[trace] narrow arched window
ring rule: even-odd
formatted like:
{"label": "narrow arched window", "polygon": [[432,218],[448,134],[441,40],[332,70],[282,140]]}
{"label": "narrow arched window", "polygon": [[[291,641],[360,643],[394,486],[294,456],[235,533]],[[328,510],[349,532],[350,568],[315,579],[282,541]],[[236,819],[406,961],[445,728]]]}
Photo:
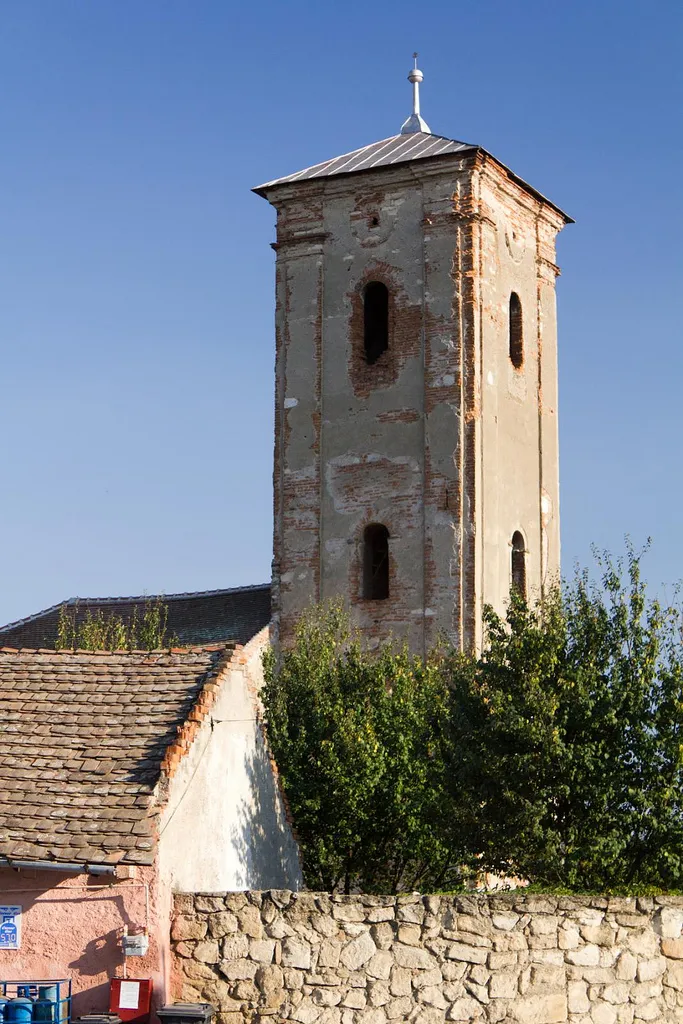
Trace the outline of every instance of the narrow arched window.
{"label": "narrow arched window", "polygon": [[511,585],[512,589],[517,595],[526,600],[527,596],[526,559],[525,542],[521,532],[515,531],[512,538],[511,561]]}
{"label": "narrow arched window", "polygon": [[510,359],[515,369],[521,369],[524,359],[522,306],[518,295],[513,291],[510,296],[509,307],[509,353]]}
{"label": "narrow arched window", "polygon": [[374,364],[387,349],[389,340],[389,294],[386,285],[380,282],[370,282],[365,287],[363,294],[364,320],[364,346],[366,362],[370,365]]}
{"label": "narrow arched window", "polygon": [[363,536],[363,598],[369,600],[383,600],[389,598],[389,531],[383,524],[371,524],[365,528]]}

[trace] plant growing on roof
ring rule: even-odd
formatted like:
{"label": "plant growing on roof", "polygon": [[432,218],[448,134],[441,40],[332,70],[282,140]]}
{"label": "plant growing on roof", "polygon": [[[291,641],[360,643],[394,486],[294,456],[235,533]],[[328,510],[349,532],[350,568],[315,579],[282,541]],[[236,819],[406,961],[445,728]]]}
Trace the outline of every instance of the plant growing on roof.
{"label": "plant growing on roof", "polygon": [[110,650],[153,650],[176,645],[177,638],[167,634],[168,606],[162,600],[146,600],[142,619],[135,604],[129,620],[114,612],[105,613],[100,609],[95,614],[88,608],[83,618],[79,620],[77,604],[61,606],[59,614],[56,649]]}

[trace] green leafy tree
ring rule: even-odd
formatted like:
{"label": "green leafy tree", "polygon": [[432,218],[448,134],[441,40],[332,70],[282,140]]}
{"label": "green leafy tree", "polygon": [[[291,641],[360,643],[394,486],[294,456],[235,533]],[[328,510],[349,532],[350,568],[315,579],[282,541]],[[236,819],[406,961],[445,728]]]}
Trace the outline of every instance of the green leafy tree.
{"label": "green leafy tree", "polygon": [[388,892],[453,885],[458,876],[463,853],[448,816],[444,740],[449,711],[448,695],[438,657],[425,661],[385,645],[370,655],[352,632],[340,604],[310,610],[299,623],[294,646],[277,660],[272,653],[266,654],[263,697],[269,740],[292,812],[302,852],[306,882],[310,887],[345,891]]}
{"label": "green leafy tree", "polygon": [[647,598],[638,556],[629,548],[625,562],[601,558],[602,584],[592,586],[586,573],[578,573],[572,584],[557,590],[538,608],[530,609],[514,595],[505,619],[487,610],[488,644],[477,663],[460,660],[450,668],[452,699],[449,778],[469,851],[478,855],[481,867],[520,875],[538,883],[593,889],[617,888],[637,884],[679,888],[683,882],[682,736],[683,688],[680,612]]}

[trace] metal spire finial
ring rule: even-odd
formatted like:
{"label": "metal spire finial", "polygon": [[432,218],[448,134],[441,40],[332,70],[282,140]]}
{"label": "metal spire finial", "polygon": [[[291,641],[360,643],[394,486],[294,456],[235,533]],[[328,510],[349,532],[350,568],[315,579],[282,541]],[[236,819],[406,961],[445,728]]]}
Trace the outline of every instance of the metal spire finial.
{"label": "metal spire finial", "polygon": [[413,113],[404,123],[401,128],[401,134],[424,133],[431,134],[430,129],[420,114],[419,84],[423,81],[423,73],[418,69],[417,64],[418,53],[413,53],[414,63],[414,67],[408,75],[408,80],[413,84]]}

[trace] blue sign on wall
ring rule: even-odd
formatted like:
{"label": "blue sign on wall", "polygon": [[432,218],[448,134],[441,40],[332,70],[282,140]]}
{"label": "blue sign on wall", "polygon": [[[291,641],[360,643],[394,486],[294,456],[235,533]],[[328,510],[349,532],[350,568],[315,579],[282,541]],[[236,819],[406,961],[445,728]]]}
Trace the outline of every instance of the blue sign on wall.
{"label": "blue sign on wall", "polygon": [[11,906],[4,906],[0,905],[0,949],[16,950],[20,948],[21,938],[21,906],[17,905]]}

